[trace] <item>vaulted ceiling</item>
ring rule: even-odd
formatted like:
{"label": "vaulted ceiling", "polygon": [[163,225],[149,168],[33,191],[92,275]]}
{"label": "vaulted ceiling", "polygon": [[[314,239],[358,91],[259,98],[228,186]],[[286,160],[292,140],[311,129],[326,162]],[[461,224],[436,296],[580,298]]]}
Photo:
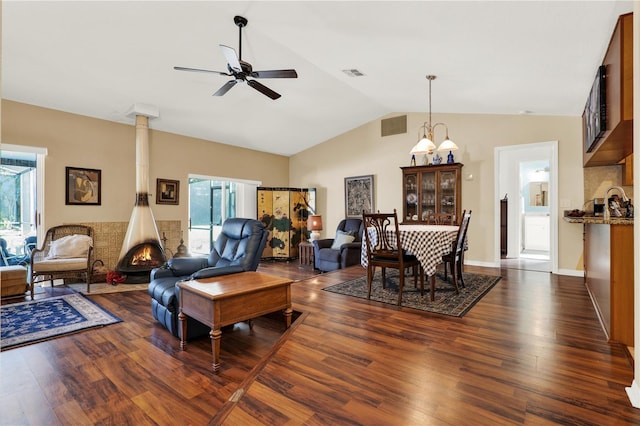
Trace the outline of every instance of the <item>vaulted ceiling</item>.
{"label": "vaulted ceiling", "polygon": [[[384,115],[399,112],[426,112],[428,108],[428,73],[438,77],[432,84],[432,112],[561,115],[579,116],[619,15],[633,10],[632,1],[277,1],[137,1],[3,1],[2,6],[2,98],[117,122],[133,123],[125,114],[135,102],[157,106],[161,115],[149,124],[155,129],[283,155],[296,153]],[[259,79],[263,83],[283,96],[273,101],[245,84],[238,84],[222,97],[212,96],[230,77],[213,74],[175,71],[174,66],[226,71],[226,61],[219,48],[219,43],[238,49],[238,29],[233,20],[236,14],[249,19],[243,31],[242,59],[258,70],[296,68],[298,79]],[[342,72],[355,68],[365,75],[353,78]]]}

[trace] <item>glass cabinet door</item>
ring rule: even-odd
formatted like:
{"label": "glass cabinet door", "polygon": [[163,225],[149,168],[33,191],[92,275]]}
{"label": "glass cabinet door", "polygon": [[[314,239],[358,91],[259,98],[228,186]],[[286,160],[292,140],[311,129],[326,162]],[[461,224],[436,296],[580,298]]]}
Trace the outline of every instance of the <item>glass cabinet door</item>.
{"label": "glass cabinet door", "polygon": [[426,221],[430,215],[436,214],[436,204],[437,200],[436,195],[436,172],[423,172],[421,175],[421,216],[420,220]]}
{"label": "glass cabinet door", "polygon": [[457,170],[451,170],[449,171],[441,171],[439,174],[439,183],[438,181],[439,195],[438,206],[440,207],[439,212],[456,215],[456,192]]}
{"label": "glass cabinet door", "polygon": [[404,174],[404,196],[405,210],[404,208],[405,215],[404,219],[408,221],[413,220],[417,220],[418,208],[418,177],[417,173]]}
{"label": "glass cabinet door", "polygon": [[461,163],[453,164],[431,165],[402,167],[402,215],[398,212],[398,216],[406,224],[427,224],[432,216],[442,214],[454,215],[456,222],[459,220],[461,199]]}

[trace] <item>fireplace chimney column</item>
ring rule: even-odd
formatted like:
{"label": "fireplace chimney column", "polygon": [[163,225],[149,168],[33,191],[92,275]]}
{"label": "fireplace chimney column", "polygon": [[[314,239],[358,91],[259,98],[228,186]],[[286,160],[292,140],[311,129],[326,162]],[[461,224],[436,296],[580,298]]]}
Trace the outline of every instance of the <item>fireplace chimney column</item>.
{"label": "fireplace chimney column", "polygon": [[135,113],[136,135],[136,199],[122,247],[116,269],[129,277],[134,276],[138,277],[126,282],[137,282],[146,280],[152,268],[162,265],[166,259],[153,214],[149,204],[149,118],[158,116],[157,109],[146,105],[136,104],[131,110]]}

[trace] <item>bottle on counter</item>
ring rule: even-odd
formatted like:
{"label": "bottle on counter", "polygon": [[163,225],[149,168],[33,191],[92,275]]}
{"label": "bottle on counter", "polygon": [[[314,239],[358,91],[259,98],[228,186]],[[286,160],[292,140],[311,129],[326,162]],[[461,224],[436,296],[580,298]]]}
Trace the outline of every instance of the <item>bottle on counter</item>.
{"label": "bottle on counter", "polygon": [[626,217],[629,218],[634,218],[634,207],[630,198],[627,203],[626,210]]}

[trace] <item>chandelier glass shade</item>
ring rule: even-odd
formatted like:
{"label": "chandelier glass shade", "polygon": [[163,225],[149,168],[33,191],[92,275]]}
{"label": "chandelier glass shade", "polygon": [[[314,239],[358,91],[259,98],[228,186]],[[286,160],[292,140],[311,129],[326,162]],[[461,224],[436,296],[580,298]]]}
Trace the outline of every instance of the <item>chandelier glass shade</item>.
{"label": "chandelier glass shade", "polygon": [[456,144],[447,137],[440,145],[438,148],[439,151],[450,151],[457,150],[458,148]]}
{"label": "chandelier glass shade", "polygon": [[441,126],[445,127],[446,135],[445,139],[437,149],[440,151],[452,151],[458,149],[457,145],[449,139],[447,124],[441,122],[432,124],[431,115],[431,82],[437,77],[434,75],[427,75],[426,77],[429,81],[429,121],[423,123],[418,132],[419,140],[417,144],[411,149],[410,154],[414,155],[431,154],[436,150],[436,146],[434,142],[434,132],[436,127]]}

